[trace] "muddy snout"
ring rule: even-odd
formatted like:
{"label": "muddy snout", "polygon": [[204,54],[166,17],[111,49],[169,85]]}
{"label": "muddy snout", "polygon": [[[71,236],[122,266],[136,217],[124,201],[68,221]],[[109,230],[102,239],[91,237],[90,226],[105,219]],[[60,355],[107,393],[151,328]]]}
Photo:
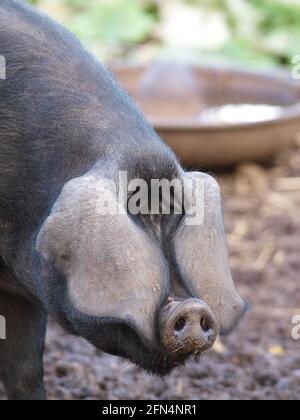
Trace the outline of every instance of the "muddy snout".
{"label": "muddy snout", "polygon": [[172,301],[163,309],[160,315],[160,320],[161,342],[168,351],[179,354],[200,354],[213,346],[218,335],[218,324],[212,312],[206,303],[198,299],[189,299],[182,301]]}

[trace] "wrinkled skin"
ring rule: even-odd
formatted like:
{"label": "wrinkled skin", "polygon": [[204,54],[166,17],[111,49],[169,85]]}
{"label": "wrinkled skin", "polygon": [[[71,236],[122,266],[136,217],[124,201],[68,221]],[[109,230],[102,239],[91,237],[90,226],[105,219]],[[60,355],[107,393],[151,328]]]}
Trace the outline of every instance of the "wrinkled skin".
{"label": "wrinkled skin", "polygon": [[[164,375],[185,362],[189,355],[169,352],[161,343],[158,315],[169,299],[204,298],[210,306],[223,332],[228,332],[243,313],[245,305],[235,291],[229,270],[218,185],[202,174],[191,175],[205,178],[207,215],[203,226],[196,229],[184,226],[184,217],[179,215],[141,216],[123,215],[99,217],[96,210],[97,184],[104,178],[116,179],[119,171],[127,171],[129,179],[142,178],[149,184],[152,179],[182,179],[187,177],[174,155],[161,141],[131,101],[108,72],[88,53],[74,37],[56,23],[17,0],[0,0],[0,53],[7,61],[7,80],[0,80],[0,314],[7,318],[7,340],[0,342],[0,374],[11,399],[45,399],[42,358],[47,317],[50,313],[67,331],[85,338],[103,351],[126,358],[152,373]],[[203,236],[208,238],[209,247],[202,249]]]}

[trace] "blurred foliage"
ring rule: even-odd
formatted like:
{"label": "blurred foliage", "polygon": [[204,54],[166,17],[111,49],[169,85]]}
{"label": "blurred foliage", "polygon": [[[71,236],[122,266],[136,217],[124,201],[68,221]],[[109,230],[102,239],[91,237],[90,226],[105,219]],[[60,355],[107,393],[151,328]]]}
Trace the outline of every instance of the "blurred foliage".
{"label": "blurred foliage", "polygon": [[139,0],[121,0],[106,2],[96,2],[92,0],[69,0],[68,3],[72,6],[82,6],[80,13],[76,14],[70,23],[69,27],[84,40],[90,42],[97,40],[104,42],[108,44],[118,42],[141,42],[147,39],[153,29],[155,21],[153,16],[147,13]]}
{"label": "blurred foliage", "polygon": [[[170,52],[180,55],[183,49],[195,60],[205,57],[226,58],[231,61],[260,65],[289,65],[293,56],[300,53],[300,0],[28,0],[29,2],[46,11],[64,23],[103,58],[107,60],[118,57],[123,58],[144,59]],[[216,43],[211,42],[212,33],[220,26],[220,33],[215,35],[218,39]],[[181,36],[185,38],[184,46],[179,42]],[[207,47],[203,45],[207,37]],[[209,24],[214,25],[210,31]],[[197,42],[202,38],[204,42]],[[188,36],[191,42],[189,46]]]}

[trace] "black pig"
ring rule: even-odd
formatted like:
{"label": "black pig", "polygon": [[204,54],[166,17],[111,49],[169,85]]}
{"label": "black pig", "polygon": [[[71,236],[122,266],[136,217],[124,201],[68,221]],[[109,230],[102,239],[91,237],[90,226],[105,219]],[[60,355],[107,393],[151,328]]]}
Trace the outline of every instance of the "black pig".
{"label": "black pig", "polygon": [[[235,290],[229,269],[218,184],[209,175],[185,173],[174,155],[160,139],[108,71],[82,47],[78,40],[58,24],[21,1],[13,0],[0,0],[0,55],[6,60],[6,79],[0,80],[0,315],[6,319],[6,340],[0,340],[0,374],[10,399],[45,399],[42,359],[47,318],[49,313],[69,332],[82,336],[103,351],[126,358],[152,373],[164,375],[185,362],[190,356],[201,353],[212,346],[219,331],[226,333],[231,330],[244,311],[245,305]],[[120,171],[127,171],[128,180],[143,179],[149,186],[152,179],[167,180],[202,179],[205,188],[204,223],[192,227],[184,222],[187,216],[176,214],[133,214],[125,212],[99,215],[97,208],[104,179],[116,180]],[[116,192],[106,188],[106,199],[117,202]]]}

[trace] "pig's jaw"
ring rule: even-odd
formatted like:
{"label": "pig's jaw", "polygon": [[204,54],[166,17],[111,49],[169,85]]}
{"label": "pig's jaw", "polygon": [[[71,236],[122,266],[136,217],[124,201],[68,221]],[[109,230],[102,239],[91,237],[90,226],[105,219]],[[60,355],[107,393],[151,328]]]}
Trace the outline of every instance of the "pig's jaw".
{"label": "pig's jaw", "polygon": [[184,365],[193,355],[168,352],[159,344],[159,339],[152,341],[147,340],[142,330],[138,330],[131,325],[125,320],[113,318],[103,318],[91,316],[78,311],[69,298],[64,276],[56,271],[55,267],[52,266],[53,272],[48,265],[49,273],[49,282],[55,289],[55,293],[50,295],[47,304],[48,310],[60,325],[67,331],[85,339],[101,351],[126,359],[149,373],[162,377],[168,375],[171,371]]}
{"label": "pig's jaw", "polygon": [[[85,339],[98,349],[106,353],[126,359],[149,373],[162,377],[169,374],[173,370],[185,364],[191,355],[174,354],[167,352],[158,342],[146,340],[142,331],[138,331],[125,321],[120,319],[92,317],[79,312],[76,310],[66,297],[61,304],[61,316],[57,321],[70,332]],[[59,313],[56,309],[56,315]]]}
{"label": "pig's jaw", "polygon": [[[147,345],[141,340],[133,330],[123,325],[122,327],[107,327],[106,331],[98,332],[94,337],[86,337],[88,341],[96,347],[105,352],[125,359],[131,362],[151,374],[163,377],[167,375],[174,369],[184,365],[188,358],[188,356],[178,355],[173,355],[156,346]],[[105,337],[105,341],[103,343],[103,337]]]}

